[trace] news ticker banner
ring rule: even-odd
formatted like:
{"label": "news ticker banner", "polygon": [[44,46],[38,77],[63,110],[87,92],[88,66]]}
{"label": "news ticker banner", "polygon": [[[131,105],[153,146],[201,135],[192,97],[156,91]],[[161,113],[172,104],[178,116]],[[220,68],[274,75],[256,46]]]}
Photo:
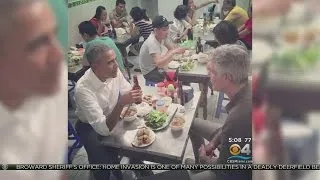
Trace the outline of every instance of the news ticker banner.
{"label": "news ticker banner", "polygon": [[320,170],[320,164],[298,164],[278,165],[256,164],[197,164],[193,165],[175,164],[3,164],[0,166],[0,170]]}

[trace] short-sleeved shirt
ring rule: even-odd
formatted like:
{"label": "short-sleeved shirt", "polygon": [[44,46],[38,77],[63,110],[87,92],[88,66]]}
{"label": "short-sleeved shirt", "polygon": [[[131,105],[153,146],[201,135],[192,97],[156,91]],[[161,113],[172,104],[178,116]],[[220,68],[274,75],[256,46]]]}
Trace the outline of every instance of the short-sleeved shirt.
{"label": "short-sleeved shirt", "polygon": [[99,79],[90,68],[78,81],[75,90],[75,95],[76,109],[75,113],[78,117],[81,122],[85,123],[90,124],[97,133],[103,136],[107,136],[111,133],[106,123],[108,118],[114,109],[118,102],[119,96],[129,92],[132,88],[128,81],[124,77],[120,71],[117,72],[117,76],[114,78],[110,78],[103,82]]}
{"label": "short-sleeved shirt", "polygon": [[[95,25],[93,26],[97,29],[95,30],[98,30],[100,25],[99,24],[99,20],[95,18],[92,18],[90,21],[92,25]],[[102,28],[102,32],[104,32],[106,27],[107,26],[103,26]]]}
{"label": "short-sleeved shirt", "polygon": [[86,43],[86,49],[84,55],[85,57],[87,53],[87,51],[89,48],[91,46],[97,43],[102,43],[106,45],[110,48],[113,49],[116,55],[116,60],[118,64],[120,70],[123,72],[125,71],[122,55],[118,48],[111,38],[107,37],[98,37]]}
{"label": "short-sleeved shirt", "polygon": [[[247,12],[245,10],[238,6],[236,6],[228,13],[227,17],[223,20],[229,21],[233,24],[238,28],[244,24],[249,18]],[[235,20],[234,19],[235,16],[241,16]]]}
{"label": "short-sleeved shirt", "polygon": [[152,58],[152,54],[158,54],[162,55],[167,52],[167,49],[164,44],[164,41],[160,42],[155,38],[155,34],[152,32],[149,37],[143,44],[140,50],[139,62],[142,74],[145,75],[149,73],[156,68],[156,66]]}
{"label": "short-sleeved shirt", "polygon": [[151,23],[148,23],[143,20],[139,20],[141,21],[133,22],[135,25],[135,26],[139,28],[139,32],[142,37],[143,35],[144,40],[146,40],[152,32],[153,31],[153,27]]}
{"label": "short-sleeved shirt", "polygon": [[245,26],[245,28],[249,31],[251,32],[242,38],[245,42],[251,46],[252,44],[252,18],[250,18],[246,21]]}
{"label": "short-sleeved shirt", "polygon": [[121,14],[117,13],[116,9],[113,9],[109,16],[110,21],[111,20],[115,20],[121,22],[121,23],[127,20],[128,16],[127,10],[125,8],[124,10]]}
{"label": "short-sleeved shirt", "polygon": [[179,20],[175,18],[174,17],[173,24],[170,24],[169,29],[169,36],[172,41],[174,41],[177,37],[178,39],[178,35],[180,35],[181,36],[185,30],[186,29],[190,27],[193,27],[185,20]]}

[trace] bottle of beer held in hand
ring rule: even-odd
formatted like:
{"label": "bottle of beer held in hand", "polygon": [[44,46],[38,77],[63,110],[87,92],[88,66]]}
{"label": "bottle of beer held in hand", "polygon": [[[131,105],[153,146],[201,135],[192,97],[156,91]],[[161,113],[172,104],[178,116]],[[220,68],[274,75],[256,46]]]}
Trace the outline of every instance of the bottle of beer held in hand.
{"label": "bottle of beer held in hand", "polygon": [[[136,75],[134,75],[133,78],[134,84],[132,90],[141,90],[141,87],[140,86]],[[134,103],[137,104],[141,104],[142,102],[142,98],[138,100]]]}

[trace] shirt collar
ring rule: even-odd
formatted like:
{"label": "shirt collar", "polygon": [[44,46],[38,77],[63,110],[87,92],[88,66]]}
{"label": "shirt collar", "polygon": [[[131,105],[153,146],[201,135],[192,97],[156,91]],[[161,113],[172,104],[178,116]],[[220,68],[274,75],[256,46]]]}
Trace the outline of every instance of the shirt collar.
{"label": "shirt collar", "polygon": [[99,79],[92,70],[93,69],[89,69],[88,79],[89,79],[92,84],[94,88],[98,89],[112,80],[111,78],[108,79],[104,82]]}
{"label": "shirt collar", "polygon": [[241,100],[246,96],[247,92],[251,90],[251,85],[250,87],[249,82],[246,82],[245,84],[235,95],[226,106],[225,109],[226,107],[227,112],[229,112],[234,106],[238,104],[240,100]]}

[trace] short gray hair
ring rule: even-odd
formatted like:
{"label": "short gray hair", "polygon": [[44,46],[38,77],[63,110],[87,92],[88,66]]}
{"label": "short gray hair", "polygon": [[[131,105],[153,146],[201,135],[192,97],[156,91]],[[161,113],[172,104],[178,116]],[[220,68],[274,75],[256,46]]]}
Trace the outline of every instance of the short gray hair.
{"label": "short gray hair", "polygon": [[217,73],[221,75],[224,74],[228,74],[232,76],[231,81],[236,84],[240,84],[247,80],[249,75],[250,64],[249,55],[247,51],[242,47],[239,45],[232,44],[234,45],[226,44],[228,45],[223,45],[215,49],[211,55],[211,59],[216,65],[216,69]]}
{"label": "short gray hair", "polygon": [[98,61],[101,56],[104,54],[102,53],[109,52],[107,51],[111,50],[106,44],[100,43],[95,43],[91,45],[86,47],[88,49],[86,53],[86,58],[89,64],[91,65]]}

